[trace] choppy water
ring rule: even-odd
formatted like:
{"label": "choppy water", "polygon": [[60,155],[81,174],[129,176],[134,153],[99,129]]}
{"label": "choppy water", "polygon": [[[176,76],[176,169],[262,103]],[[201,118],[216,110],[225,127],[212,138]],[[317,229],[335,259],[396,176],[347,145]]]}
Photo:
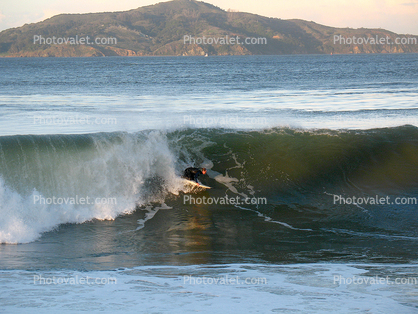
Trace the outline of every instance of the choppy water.
{"label": "choppy water", "polygon": [[[165,265],[176,265],[175,276],[188,272],[188,265],[222,265],[248,264],[262,274],[262,265],[313,263],[335,263],[344,265],[343,276],[351,275],[351,263],[385,263],[379,274],[403,275],[401,270],[391,271],[392,265],[409,266],[409,275],[416,274],[418,227],[417,205],[412,201],[418,197],[418,55],[358,55],[352,56],[266,56],[187,58],[114,58],[0,59],[0,243],[0,266],[8,283],[14,277],[19,287],[30,273],[38,271],[59,275],[81,271],[90,274],[124,268],[132,270]],[[214,188],[206,191],[192,190],[181,178],[182,170],[189,166],[204,166],[210,170],[201,180]],[[189,199],[231,199],[262,198],[266,203],[250,204],[190,204]],[[389,307],[413,310],[417,306],[411,300],[403,301],[391,293]],[[103,202],[72,204],[71,200],[81,198],[99,199]],[[378,289],[372,292],[380,295],[384,305],[386,294]],[[390,200],[383,205],[370,201],[382,198]],[[280,274],[268,279],[281,285]],[[300,276],[316,268],[307,264]],[[52,198],[60,199],[61,203],[47,204]],[[346,204],[355,197],[363,202]],[[52,300],[51,310],[55,310],[58,300]],[[368,311],[362,304],[358,312]]]}

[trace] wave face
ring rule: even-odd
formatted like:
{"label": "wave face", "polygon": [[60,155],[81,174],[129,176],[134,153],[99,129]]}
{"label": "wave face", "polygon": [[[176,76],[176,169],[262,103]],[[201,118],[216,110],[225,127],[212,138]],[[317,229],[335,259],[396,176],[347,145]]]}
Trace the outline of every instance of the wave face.
{"label": "wave face", "polygon": [[[82,223],[93,219],[110,220],[120,215],[132,213],[137,207],[155,203],[168,203],[180,206],[179,193],[189,193],[180,177],[182,170],[188,166],[207,166],[211,179],[207,179],[215,188],[213,193],[266,197],[268,205],[252,207],[259,213],[279,220],[285,216],[302,228],[311,229],[319,220],[324,221],[338,217],[347,232],[355,232],[346,224],[366,224],[371,228],[384,228],[389,225],[391,230],[398,234],[404,231],[410,236],[416,236],[416,205],[394,206],[375,206],[365,205],[354,207],[357,211],[350,211],[353,207],[333,202],[334,195],[353,196],[392,196],[413,197],[418,194],[418,129],[411,126],[360,131],[301,130],[280,128],[259,131],[235,131],[220,129],[186,129],[167,132],[151,131],[133,133],[103,133],[80,135],[29,135],[0,137],[0,243],[24,243],[34,241],[43,233],[66,223]],[[117,201],[86,204],[73,204],[69,198],[114,199]],[[70,201],[59,204],[50,204],[41,201],[54,198]]]}
{"label": "wave face", "polygon": [[[406,126],[404,127],[362,131],[335,131],[325,130],[311,131],[288,129],[274,129],[261,132],[253,132],[219,133],[211,137],[217,144],[216,150],[223,152],[216,155],[208,152],[209,158],[221,163],[220,172],[226,168],[227,159],[233,156],[237,165],[229,173],[246,183],[253,185],[265,193],[288,193],[295,196],[302,194],[311,194],[326,187],[331,187],[350,192],[372,192],[391,193],[395,194],[415,191],[418,186],[418,128]],[[218,147],[223,143],[223,149]]]}

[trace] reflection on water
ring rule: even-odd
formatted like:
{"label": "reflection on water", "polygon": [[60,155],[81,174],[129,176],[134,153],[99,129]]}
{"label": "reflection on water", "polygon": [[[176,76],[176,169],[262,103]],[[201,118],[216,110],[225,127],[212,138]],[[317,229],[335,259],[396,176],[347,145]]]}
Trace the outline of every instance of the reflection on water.
{"label": "reflection on water", "polygon": [[[134,214],[120,217],[113,221],[95,221],[79,225],[73,224],[62,225],[58,230],[46,233],[36,242],[18,245],[0,245],[0,263],[3,269],[58,269],[65,268],[82,270],[111,269],[144,265],[174,265],[261,262],[286,263],[297,262],[334,261],[407,261],[417,254],[414,250],[417,239],[392,238],[371,236],[367,232],[363,234],[348,234],[342,229],[328,229],[326,224],[312,223],[313,231],[293,230],[278,224],[266,222],[254,212],[228,207],[213,207],[178,204],[171,209],[160,209],[151,220],[146,221],[142,229],[137,230],[138,220],[142,219],[147,211],[139,208]],[[287,212],[283,217],[290,217],[291,208],[276,208],[276,215]],[[400,244],[403,250],[399,251]],[[291,222],[297,224],[296,220]]]}

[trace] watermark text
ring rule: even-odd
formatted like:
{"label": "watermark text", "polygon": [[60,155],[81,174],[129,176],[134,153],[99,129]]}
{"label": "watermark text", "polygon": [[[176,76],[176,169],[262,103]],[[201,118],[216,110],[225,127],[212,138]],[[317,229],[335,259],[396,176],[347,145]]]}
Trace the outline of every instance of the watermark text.
{"label": "watermark text", "polygon": [[85,197],[80,197],[77,195],[74,197],[55,197],[57,196],[49,197],[44,197],[41,195],[33,195],[33,204],[48,205],[64,205],[62,204],[71,205],[85,205],[106,204],[110,204],[117,205],[117,200],[115,197],[111,198],[103,198],[97,197],[95,198],[87,196]]}
{"label": "watermark text", "polygon": [[351,196],[333,195],[333,204],[344,205],[418,205],[418,197],[396,197],[393,201],[390,196],[383,197],[378,195],[374,196],[361,197]]}
{"label": "watermark text", "polygon": [[190,35],[183,35],[183,43],[186,44],[209,45],[267,45],[267,38],[263,37],[247,37],[242,39],[238,36],[230,36],[226,35],[225,37],[208,37],[204,36],[200,37],[194,37]]}
{"label": "watermark text", "polygon": [[104,118],[85,116],[81,117],[77,115],[73,116],[51,116],[33,115],[33,123],[43,125],[117,125],[117,118]]}
{"label": "watermark text", "polygon": [[54,36],[50,37],[44,37],[41,35],[33,35],[33,44],[45,45],[94,45],[92,44],[99,45],[117,45],[117,38],[113,37],[97,37],[93,39],[90,36],[80,37],[77,35],[74,37],[58,37]]}
{"label": "watermark text", "polygon": [[74,285],[98,285],[113,284],[117,284],[117,279],[112,277],[102,277],[104,278],[96,277],[89,277],[91,276],[79,277],[78,275],[71,277],[59,277],[55,276],[49,277],[48,276],[44,277],[41,275],[33,275],[33,283],[36,285],[61,285],[65,284]]}
{"label": "watermark text", "polygon": [[267,119],[264,117],[250,117],[226,116],[218,116],[212,117],[196,116],[188,115],[183,117],[183,124],[188,125],[207,127],[208,126],[217,126],[221,125],[225,126],[229,126],[233,125],[238,126],[253,126],[258,125],[262,126],[267,125]]}
{"label": "watermark text", "polygon": [[188,204],[193,205],[247,205],[267,205],[267,198],[263,197],[241,198],[239,196],[233,197],[208,197],[204,196],[200,197],[195,197],[192,195],[183,195],[183,203],[184,205]]}
{"label": "watermark text", "polygon": [[333,40],[334,44],[349,45],[353,44],[356,45],[361,45],[365,44],[374,45],[395,45],[393,44],[400,45],[418,45],[418,39],[415,37],[397,37],[393,40],[388,36],[379,37],[377,34],[375,37],[360,37],[354,36],[348,37],[344,37],[341,35],[334,35]]}
{"label": "watermark text", "polygon": [[384,285],[395,285],[418,284],[418,277],[391,278],[388,276],[384,277],[372,276],[374,277],[358,276],[354,276],[345,278],[340,275],[335,275],[333,280],[334,284],[339,283],[337,284],[344,285],[373,285],[377,284]]}
{"label": "watermark text", "polygon": [[184,275],[183,278],[183,284],[196,285],[254,285],[267,284],[267,279],[263,277],[250,277],[242,278],[238,276],[227,276],[229,275],[218,277],[207,277],[209,276],[196,277],[188,275]]}

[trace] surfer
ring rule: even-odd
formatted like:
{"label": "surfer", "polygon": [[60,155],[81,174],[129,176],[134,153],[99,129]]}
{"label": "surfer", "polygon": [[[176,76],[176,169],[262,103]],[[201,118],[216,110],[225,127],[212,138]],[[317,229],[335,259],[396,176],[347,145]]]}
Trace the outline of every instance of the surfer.
{"label": "surfer", "polygon": [[194,181],[199,185],[198,178],[198,176],[202,174],[205,175],[207,171],[206,168],[200,168],[202,169],[191,167],[190,167],[186,169],[185,168],[183,176],[184,178],[189,180]]}

